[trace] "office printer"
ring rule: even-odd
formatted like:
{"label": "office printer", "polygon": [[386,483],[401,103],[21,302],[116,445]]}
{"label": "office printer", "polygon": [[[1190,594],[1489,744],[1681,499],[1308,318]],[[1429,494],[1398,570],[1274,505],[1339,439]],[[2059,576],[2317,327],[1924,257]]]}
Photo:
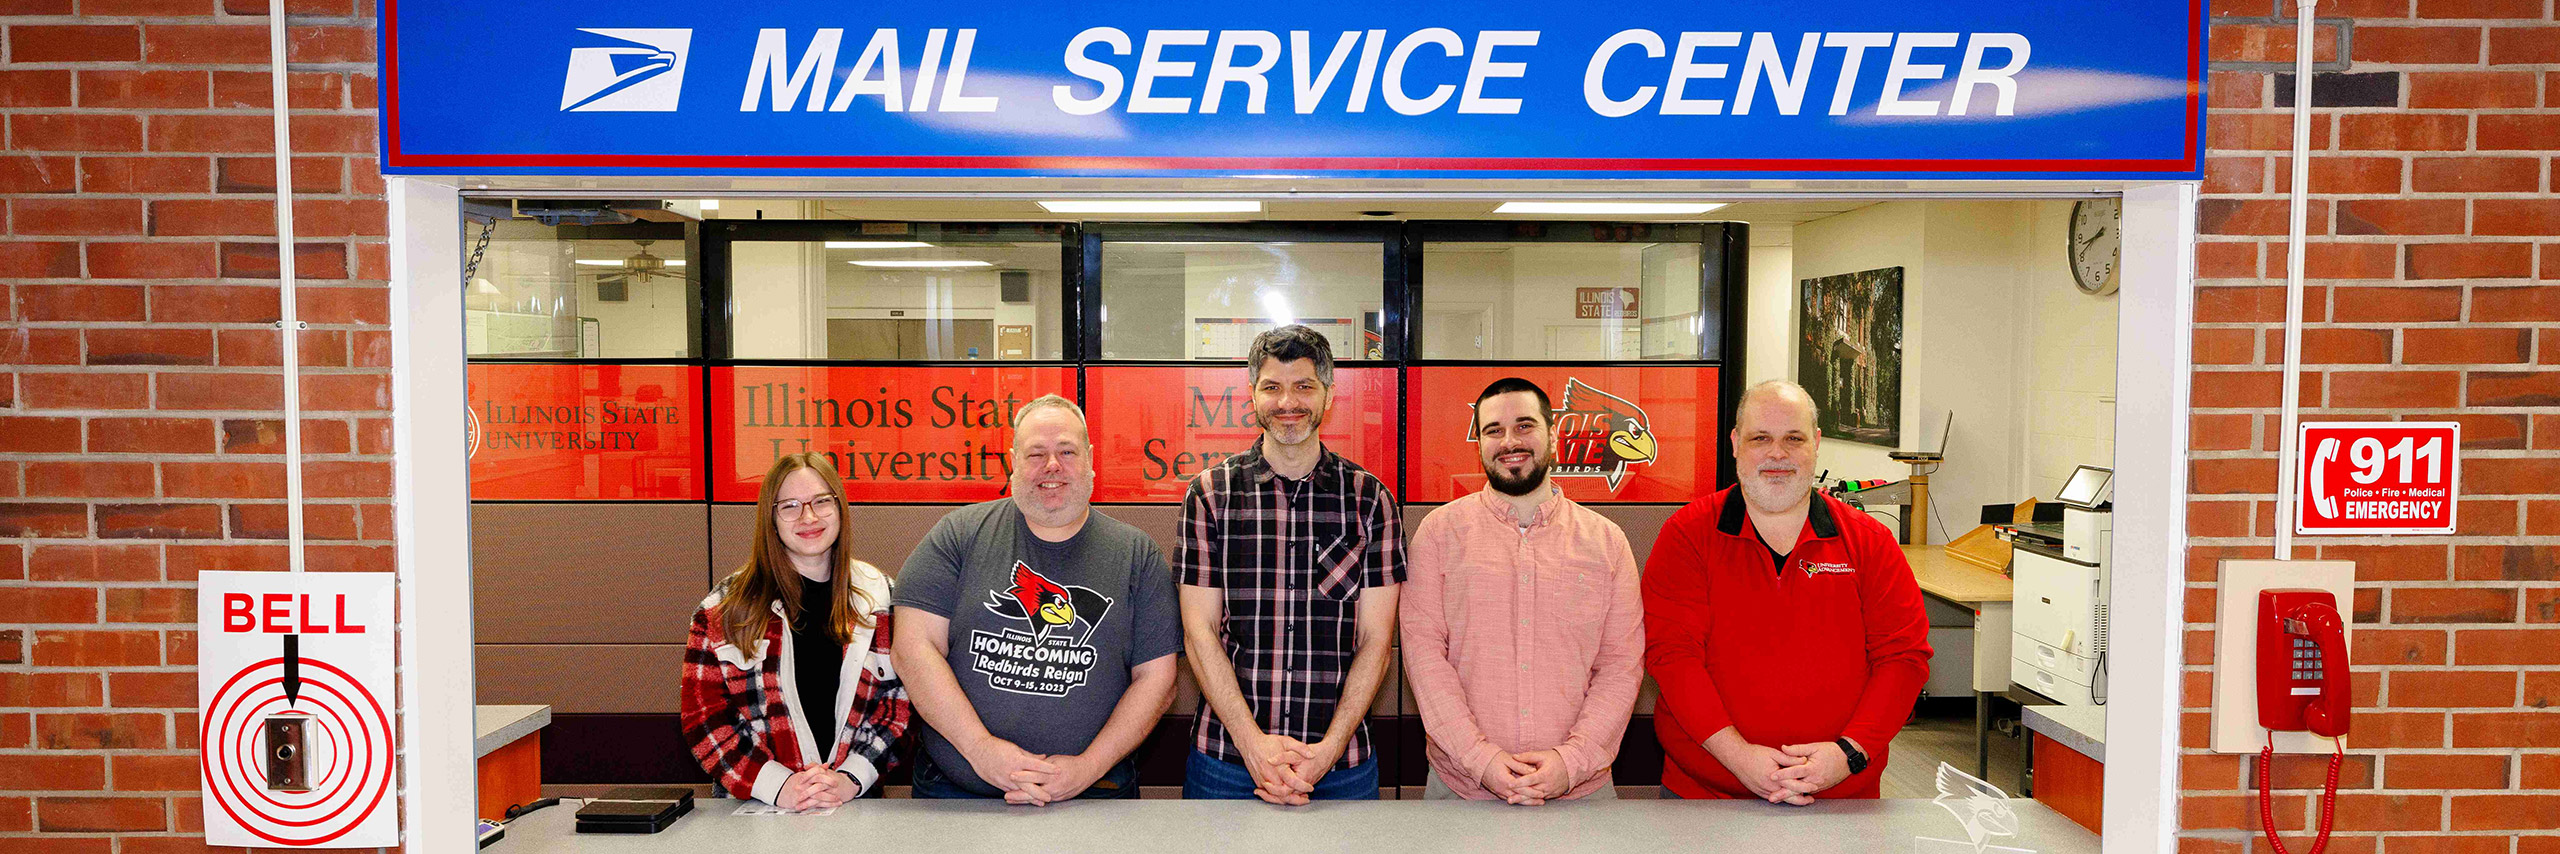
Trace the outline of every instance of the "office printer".
{"label": "office printer", "polygon": [[2012,682],[2066,705],[2093,704],[2105,695],[2103,663],[2107,645],[2112,527],[2109,468],[2078,466],[2055,500],[2064,507],[2062,521],[2010,525],[2014,589]]}

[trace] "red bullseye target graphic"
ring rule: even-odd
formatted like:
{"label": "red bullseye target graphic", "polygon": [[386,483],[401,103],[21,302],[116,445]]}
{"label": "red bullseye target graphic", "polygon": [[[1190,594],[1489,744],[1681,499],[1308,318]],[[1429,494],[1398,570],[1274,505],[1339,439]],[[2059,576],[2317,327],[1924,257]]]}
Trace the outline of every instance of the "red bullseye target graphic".
{"label": "red bullseye target graphic", "polygon": [[[239,742],[231,755],[250,758],[243,764],[250,775],[249,784],[262,801],[279,808],[301,808],[323,796],[331,782],[325,779],[307,792],[280,791],[266,786],[269,780],[263,760],[270,746],[263,739],[263,727],[253,727],[239,728]],[[352,763],[337,762],[335,754],[344,752],[352,740],[347,737],[346,728],[334,709],[323,708],[311,718],[323,728],[316,733],[324,740],[314,740],[307,746],[318,754],[311,761],[313,767],[320,768],[332,778],[342,776],[352,767]],[[263,720],[271,713],[286,708],[287,702],[280,691],[246,714],[249,720]],[[311,705],[294,706],[293,711],[311,715]],[[288,803],[297,799],[306,803]]]}
{"label": "red bullseye target graphic", "polygon": [[[321,659],[300,656],[298,692],[287,699],[285,658],[260,660],[236,672],[216,691],[202,715],[201,766],[209,802],[253,835],[279,845],[322,845],[347,834],[384,805],[391,784],[392,726],[383,702],[347,672]],[[269,787],[265,721],[280,714],[304,719],[303,754],[309,791],[279,791]]]}

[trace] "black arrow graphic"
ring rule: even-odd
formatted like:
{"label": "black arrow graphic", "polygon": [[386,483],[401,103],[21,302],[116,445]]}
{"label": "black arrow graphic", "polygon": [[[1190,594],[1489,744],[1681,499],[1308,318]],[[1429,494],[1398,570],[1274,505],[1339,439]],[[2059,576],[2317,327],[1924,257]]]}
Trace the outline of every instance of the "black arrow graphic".
{"label": "black arrow graphic", "polygon": [[282,688],[290,707],[297,703],[301,680],[299,671],[298,634],[286,634],[283,639],[283,665]]}

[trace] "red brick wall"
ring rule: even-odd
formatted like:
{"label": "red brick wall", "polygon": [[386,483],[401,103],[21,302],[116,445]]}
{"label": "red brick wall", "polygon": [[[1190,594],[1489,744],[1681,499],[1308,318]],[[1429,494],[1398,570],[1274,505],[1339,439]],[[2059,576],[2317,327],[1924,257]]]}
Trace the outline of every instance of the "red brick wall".
{"label": "red brick wall", "polygon": [[[2351,559],[2358,563],[2354,673],[2358,708],[2331,852],[2560,853],[2560,664],[2560,456],[2560,258],[2560,200],[2550,195],[2553,152],[2560,150],[2559,30],[2547,0],[2329,0],[2318,7],[2315,55],[2325,66],[2315,85],[2302,392],[2306,419],[2462,421],[2464,440],[2459,537],[2299,538],[2295,556]],[[2214,3],[2212,103],[2198,264],[2183,740],[2180,851],[2208,854],[2269,850],[2257,829],[2254,758],[2207,753],[2216,561],[2270,555],[2282,344],[2291,85],[2292,33],[2291,3],[2238,0]],[[2326,757],[2292,757],[2276,763],[2277,815],[2295,852],[2306,847]]]}
{"label": "red brick wall", "polygon": [[[0,396],[0,852],[160,852],[202,848],[195,756],[194,575],[205,569],[282,569],[284,516],[278,309],[267,31],[264,0],[0,0],[0,107],[8,142],[0,160]],[[386,249],[382,185],[375,168],[372,2],[294,0],[290,50],[300,314],[312,327],[303,338],[307,519],[313,570],[392,569]]]}

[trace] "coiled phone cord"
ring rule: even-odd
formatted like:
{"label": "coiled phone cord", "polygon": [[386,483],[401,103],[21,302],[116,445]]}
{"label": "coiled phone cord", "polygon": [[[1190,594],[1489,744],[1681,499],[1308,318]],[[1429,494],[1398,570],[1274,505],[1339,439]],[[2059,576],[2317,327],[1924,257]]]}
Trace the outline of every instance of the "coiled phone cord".
{"label": "coiled phone cord", "polygon": [[[2274,732],[2270,731],[2258,763],[2258,790],[2263,832],[2275,854],[2291,854],[2277,835],[2272,806],[2271,774],[2274,751]],[[2337,791],[2343,760],[2343,740],[2331,739],[2336,751],[2328,764],[2317,835],[2307,854],[2321,854],[2331,835]]]}

